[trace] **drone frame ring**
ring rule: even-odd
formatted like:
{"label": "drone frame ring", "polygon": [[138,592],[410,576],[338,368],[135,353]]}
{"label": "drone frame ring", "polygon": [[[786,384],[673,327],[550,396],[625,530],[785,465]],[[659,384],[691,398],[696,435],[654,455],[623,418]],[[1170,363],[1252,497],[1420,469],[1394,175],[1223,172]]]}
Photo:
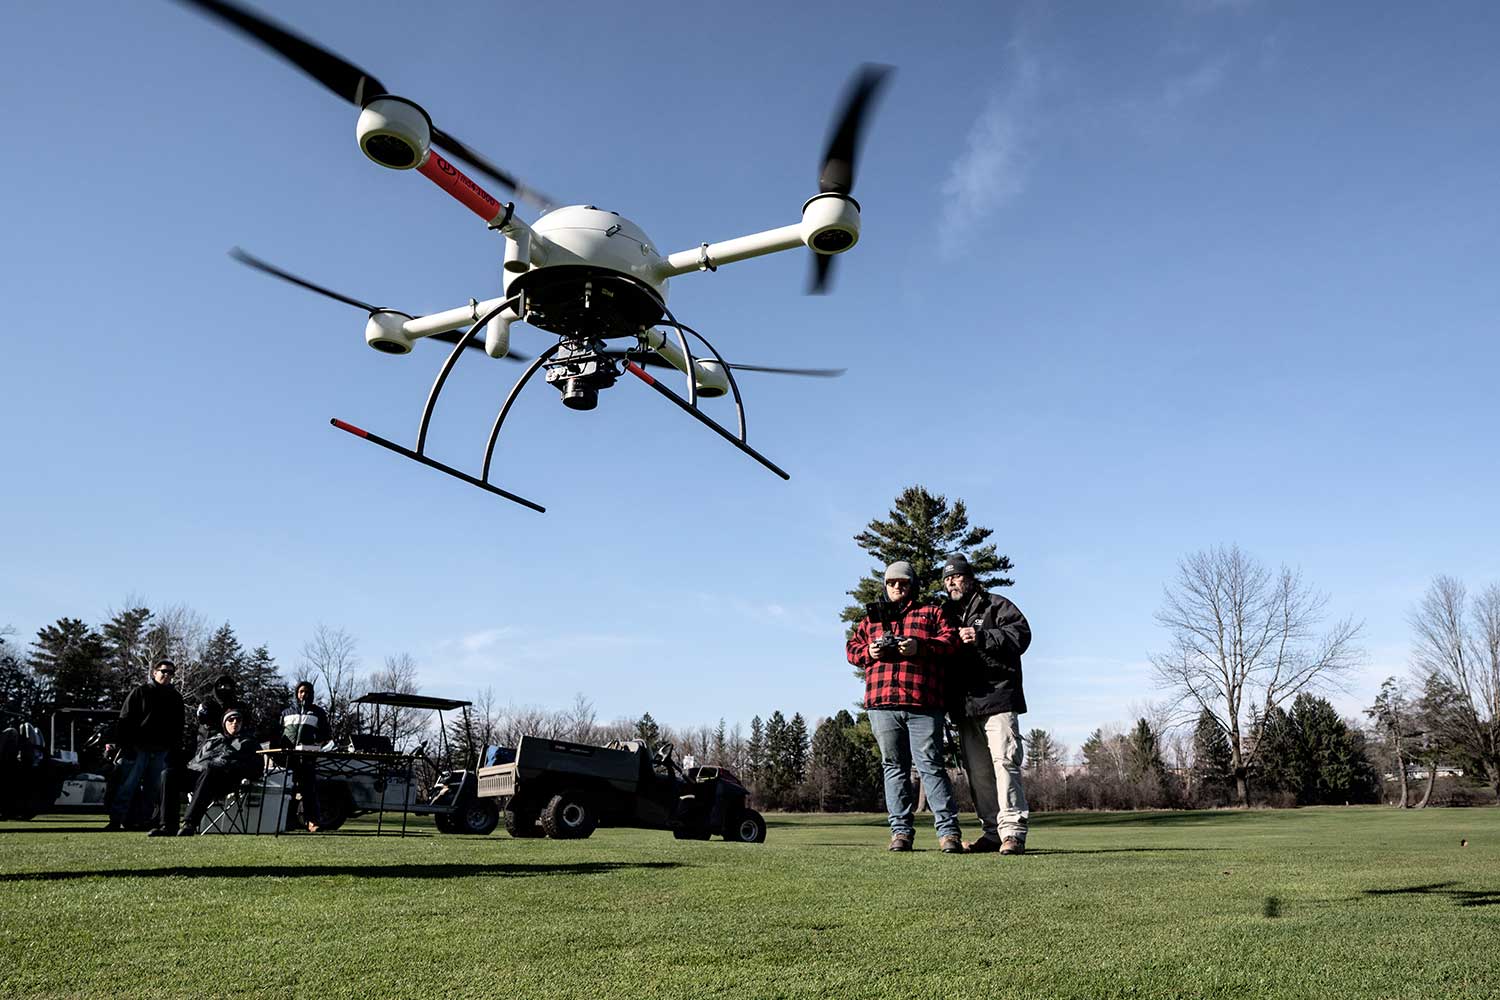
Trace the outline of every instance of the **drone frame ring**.
{"label": "drone frame ring", "polygon": [[440,369],[431,389],[420,420],[417,438],[416,454],[420,455],[424,454],[425,444],[431,417],[438,397],[449,375],[477,332],[493,318],[520,301],[520,296],[515,296],[508,299],[476,320],[464,336],[460,338]]}
{"label": "drone frame ring", "polygon": [[545,350],[537,357],[515,383],[505,399],[493,425],[485,449],[480,480],[487,483],[493,454],[503,422],[525,384],[532,376],[562,348],[567,341],[561,340]]}

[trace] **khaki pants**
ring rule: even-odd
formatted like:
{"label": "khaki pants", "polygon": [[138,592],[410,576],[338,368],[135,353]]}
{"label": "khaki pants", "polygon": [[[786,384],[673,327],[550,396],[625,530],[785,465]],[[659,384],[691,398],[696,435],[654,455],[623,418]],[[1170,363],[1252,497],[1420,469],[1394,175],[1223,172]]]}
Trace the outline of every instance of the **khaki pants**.
{"label": "khaki pants", "polygon": [[1018,713],[1005,712],[974,718],[962,718],[958,723],[965,765],[984,836],[993,840],[1015,838],[1025,843],[1029,814],[1021,778],[1023,748]]}

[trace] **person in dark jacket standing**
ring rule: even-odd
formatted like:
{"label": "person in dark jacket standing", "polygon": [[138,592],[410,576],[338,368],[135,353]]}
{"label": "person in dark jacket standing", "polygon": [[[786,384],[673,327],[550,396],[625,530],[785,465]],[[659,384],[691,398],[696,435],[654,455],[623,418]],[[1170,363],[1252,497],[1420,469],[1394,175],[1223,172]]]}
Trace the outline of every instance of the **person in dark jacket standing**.
{"label": "person in dark jacket standing", "polygon": [[958,656],[953,678],[956,688],[950,704],[960,735],[965,765],[984,835],[967,846],[968,852],[1019,855],[1025,852],[1029,813],[1021,777],[1023,747],[1018,717],[1027,710],[1022,684],[1021,654],[1029,647],[1031,633],[1028,621],[1012,601],[981,589],[965,556],[952,556],[943,567],[943,584],[948,596],[943,610],[957,632]]}
{"label": "person in dark jacket standing", "polygon": [[[184,702],[174,686],[176,667],[171,659],[161,659],[153,667],[150,679],[129,692],[122,707],[116,737],[127,759],[121,762],[126,771],[111,807],[107,831],[123,830],[131,801],[138,789],[144,787],[147,797],[162,797],[162,776],[171,753],[181,750],[184,732]],[[168,816],[167,803],[162,800],[159,816]],[[170,814],[175,816],[175,805]]]}
{"label": "person in dark jacket standing", "polygon": [[234,790],[242,780],[253,777],[260,763],[256,754],[257,744],[247,734],[240,711],[232,708],[223,713],[221,730],[203,743],[189,765],[190,769],[198,773],[191,804],[180,828],[175,832],[180,836],[194,836],[210,802]]}
{"label": "person in dark jacket standing", "polygon": [[239,713],[243,733],[253,733],[256,722],[253,718],[248,705],[239,694],[237,682],[231,674],[223,674],[214,681],[212,692],[202,699],[196,711],[196,722],[200,729],[200,737],[210,739],[221,734],[223,714],[232,709]]}
{"label": "person in dark jacket standing", "polygon": [[954,632],[938,607],[917,599],[917,581],[910,563],[897,560],[885,570],[886,601],[871,605],[845,646],[848,662],[863,669],[866,687],[865,704],[881,755],[891,836],[889,851],[911,851],[915,832],[913,820],[915,803],[909,775],[914,761],[934,817],[941,850],[947,854],[964,852],[949,779],[942,757],[942,739],[948,663],[955,648]]}
{"label": "person in dark jacket standing", "polygon": [[[314,703],[314,685],[309,679],[298,682],[294,690],[294,702],[282,713],[283,741],[289,749],[318,749],[331,738],[331,729],[326,711]],[[303,805],[303,818],[309,832],[318,832],[322,822],[316,780],[316,765],[314,760],[293,755],[291,769],[293,778]]]}

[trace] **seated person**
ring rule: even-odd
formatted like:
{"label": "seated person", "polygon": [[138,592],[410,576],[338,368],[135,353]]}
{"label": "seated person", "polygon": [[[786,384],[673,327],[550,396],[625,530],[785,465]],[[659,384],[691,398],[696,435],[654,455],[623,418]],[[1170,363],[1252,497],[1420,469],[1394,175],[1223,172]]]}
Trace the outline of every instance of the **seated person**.
{"label": "seated person", "polygon": [[239,710],[231,709],[223,713],[222,732],[205,740],[189,765],[190,770],[199,772],[191,804],[181,827],[177,832],[180,837],[194,835],[210,801],[236,790],[243,779],[252,778],[261,765],[256,753],[257,745],[248,735],[242,735],[243,720]]}

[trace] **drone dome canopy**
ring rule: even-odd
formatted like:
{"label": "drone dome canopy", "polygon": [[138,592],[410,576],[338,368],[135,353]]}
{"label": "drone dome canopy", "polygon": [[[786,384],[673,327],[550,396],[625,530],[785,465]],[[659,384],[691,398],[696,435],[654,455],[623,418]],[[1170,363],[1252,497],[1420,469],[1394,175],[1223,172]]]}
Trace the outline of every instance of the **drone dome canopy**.
{"label": "drone dome canopy", "polygon": [[532,246],[533,262],[548,265],[584,263],[625,273],[650,285],[664,301],[667,297],[667,278],[662,272],[662,258],[642,228],[616,213],[585,205],[576,205],[556,209],[538,218],[531,228],[535,234],[544,237],[545,260],[537,261],[538,246]]}

